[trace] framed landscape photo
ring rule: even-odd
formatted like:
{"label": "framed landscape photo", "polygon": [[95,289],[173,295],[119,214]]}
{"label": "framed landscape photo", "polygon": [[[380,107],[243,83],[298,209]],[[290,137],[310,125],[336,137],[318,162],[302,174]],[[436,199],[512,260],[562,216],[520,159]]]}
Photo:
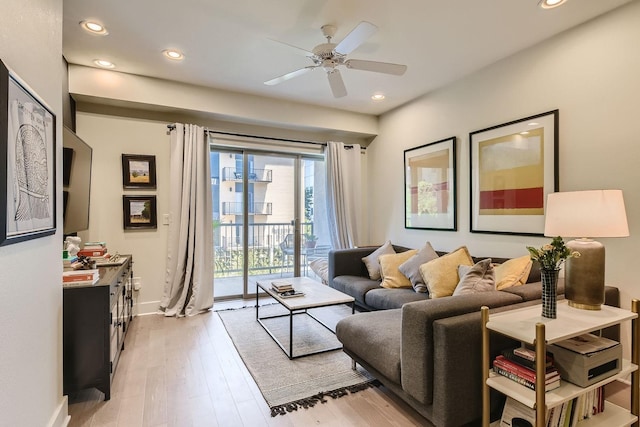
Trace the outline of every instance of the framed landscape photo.
{"label": "framed landscape photo", "polygon": [[559,110],[555,110],[470,133],[470,186],[471,232],[540,236],[544,235],[545,206],[547,195],[558,190],[558,136]]}
{"label": "framed landscape photo", "polygon": [[123,195],[123,225],[124,229],[157,229],[157,209],[156,196],[137,196]]}
{"label": "framed landscape photo", "polygon": [[18,78],[1,60],[0,63],[0,245],[6,245],[55,234],[56,228],[56,116],[28,85]]}
{"label": "framed landscape photo", "polygon": [[129,189],[139,188],[152,189],[156,189],[156,164],[154,155],[144,155],[122,154],[122,163],[123,187]]}
{"label": "framed landscape photo", "polygon": [[423,229],[457,231],[456,206],[456,136],[438,141],[404,151],[405,195],[405,228],[412,229]]}

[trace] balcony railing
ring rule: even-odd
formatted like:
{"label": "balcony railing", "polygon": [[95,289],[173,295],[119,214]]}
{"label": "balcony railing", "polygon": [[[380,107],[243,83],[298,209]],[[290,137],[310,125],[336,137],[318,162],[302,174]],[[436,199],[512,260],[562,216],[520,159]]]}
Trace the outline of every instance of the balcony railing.
{"label": "balcony railing", "polygon": [[[250,182],[265,182],[269,183],[272,182],[272,169],[253,169],[249,171],[248,178]],[[235,168],[229,167],[225,167],[222,171],[222,181],[242,181],[243,177],[242,169]]]}
{"label": "balcony railing", "polygon": [[[289,223],[274,223],[270,224],[248,224],[248,269],[251,274],[267,274],[280,273],[284,271],[291,271],[293,267],[293,256],[283,251],[284,243],[293,228]],[[243,243],[243,224],[218,224],[214,230],[215,258],[215,277],[231,277],[242,275],[244,258]],[[329,247],[325,245],[311,249],[302,247],[306,262],[313,258],[327,257]],[[302,234],[313,234],[313,223],[301,223],[301,230]]]}
{"label": "balcony railing", "polygon": [[[272,215],[272,202],[255,202],[249,205],[249,215]],[[243,215],[243,204],[240,202],[222,202],[222,215]]]}

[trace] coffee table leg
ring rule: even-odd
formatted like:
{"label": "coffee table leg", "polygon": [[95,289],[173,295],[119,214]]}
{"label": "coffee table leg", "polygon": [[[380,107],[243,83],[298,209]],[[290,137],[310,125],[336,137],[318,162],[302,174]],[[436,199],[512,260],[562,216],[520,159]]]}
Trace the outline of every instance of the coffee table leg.
{"label": "coffee table leg", "polygon": [[290,334],[289,340],[290,338],[289,353],[289,359],[291,360],[293,357],[292,348],[293,350],[293,313],[290,309],[289,314],[289,318],[290,322],[289,326]]}

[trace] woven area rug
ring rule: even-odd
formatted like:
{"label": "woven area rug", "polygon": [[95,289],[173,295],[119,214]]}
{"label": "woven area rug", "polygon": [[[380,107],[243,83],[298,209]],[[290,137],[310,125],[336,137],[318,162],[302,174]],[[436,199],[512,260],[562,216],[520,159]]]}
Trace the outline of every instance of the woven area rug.
{"label": "woven area rug", "polygon": [[[217,312],[221,319],[242,359],[254,379],[271,410],[271,415],[285,414],[301,407],[307,408],[319,403],[326,403],[326,397],[336,398],[359,391],[378,384],[370,375],[359,366],[355,372],[352,368],[351,359],[340,350],[313,355],[290,360],[255,319],[255,307]],[[339,346],[339,342],[333,333],[306,315],[294,315],[294,355],[327,348]],[[342,305],[311,310],[313,314],[335,330],[335,324],[342,318],[351,314],[351,308]],[[288,350],[289,336],[289,317],[282,318],[262,320]],[[283,314],[288,312],[277,303],[260,307],[260,316]]]}

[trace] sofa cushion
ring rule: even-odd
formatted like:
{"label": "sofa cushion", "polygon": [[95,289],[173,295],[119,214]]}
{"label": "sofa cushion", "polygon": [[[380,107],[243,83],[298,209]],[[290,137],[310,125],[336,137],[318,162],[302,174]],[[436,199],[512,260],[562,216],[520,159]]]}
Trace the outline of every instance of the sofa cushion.
{"label": "sofa cushion", "polygon": [[417,293],[411,288],[405,288],[387,289],[379,288],[368,291],[365,296],[365,301],[367,306],[382,310],[401,308],[405,303],[429,299],[429,295],[426,293]]}
{"label": "sofa cushion", "polygon": [[332,287],[342,292],[355,298],[356,302],[363,306],[365,303],[365,294],[372,289],[380,289],[380,282],[359,276],[338,276],[333,279]]}
{"label": "sofa cushion", "polygon": [[411,250],[400,253],[381,255],[378,259],[380,264],[380,268],[382,280],[381,286],[385,288],[408,288],[412,287],[411,283],[407,277],[399,271],[398,267],[418,252],[417,250]]}
{"label": "sofa cushion", "polygon": [[401,335],[401,311],[397,309],[367,313],[359,313],[345,318],[339,321],[336,327],[336,336],[346,349],[363,359],[371,366],[393,382],[400,384],[400,359]]}
{"label": "sofa cushion", "polygon": [[466,247],[462,246],[454,251],[426,263],[420,266],[420,271],[424,281],[429,289],[430,298],[438,298],[452,295],[459,281],[458,270],[458,265],[466,265],[470,266],[474,265],[473,261]]}
{"label": "sofa cushion", "polygon": [[390,241],[384,242],[384,244],[367,256],[363,257],[362,259],[367,269],[370,279],[375,280],[380,280],[381,278],[379,259],[378,260],[379,256],[386,254],[392,254],[396,253]]}
{"label": "sofa cushion", "polygon": [[412,257],[399,266],[399,271],[407,277],[411,283],[415,291],[416,292],[427,293],[428,289],[424,281],[420,272],[420,266],[434,259],[438,258],[438,255],[429,242],[425,242],[427,243]]}
{"label": "sofa cushion", "polygon": [[471,266],[461,265],[458,268],[458,273],[460,280],[455,289],[453,295],[454,296],[470,293],[474,293],[495,290],[496,286],[494,269],[490,257]]}
{"label": "sofa cushion", "polygon": [[[523,285],[519,286],[510,287],[502,290],[502,292],[510,293],[521,297],[525,301],[537,300],[541,299],[542,295],[542,286],[541,282],[535,282],[533,283],[527,283]],[[559,278],[557,286],[557,295],[564,295],[564,278]]]}
{"label": "sofa cushion", "polygon": [[531,270],[532,264],[531,258],[527,255],[511,259],[495,267],[496,283],[496,289],[499,290],[505,289],[512,286],[518,286],[527,283],[528,277]]}

